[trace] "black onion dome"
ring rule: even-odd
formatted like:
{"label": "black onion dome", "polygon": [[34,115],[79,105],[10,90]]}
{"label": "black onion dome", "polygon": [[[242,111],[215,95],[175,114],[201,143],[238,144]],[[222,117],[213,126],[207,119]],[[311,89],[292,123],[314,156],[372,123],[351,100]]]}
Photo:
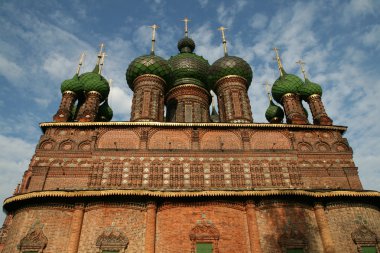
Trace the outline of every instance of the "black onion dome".
{"label": "black onion dome", "polygon": [[195,43],[192,39],[188,37],[185,37],[178,41],[178,42],[177,46],[180,52],[183,53],[190,53],[194,51],[195,47]]}
{"label": "black onion dome", "polygon": [[253,74],[252,70],[250,66],[246,61],[239,57],[233,56],[224,56],[213,63],[210,68],[209,75],[209,83],[212,89],[214,89],[214,86],[218,80],[226,76],[231,75],[236,75],[242,77],[247,80],[247,85],[249,86],[252,80]]}

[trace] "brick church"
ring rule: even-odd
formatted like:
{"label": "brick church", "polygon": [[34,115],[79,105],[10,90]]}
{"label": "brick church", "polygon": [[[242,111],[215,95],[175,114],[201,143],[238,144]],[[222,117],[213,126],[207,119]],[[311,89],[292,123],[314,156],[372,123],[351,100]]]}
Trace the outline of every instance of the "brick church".
{"label": "brick church", "polygon": [[[221,26],[224,55],[212,64],[194,52],[196,43],[188,36],[187,23],[185,18],[185,35],[178,43],[179,53],[165,60],[154,53],[156,25],[152,26],[152,48],[150,54],[137,57],[127,66],[126,80],[133,93],[130,121],[111,121],[113,112],[108,103],[110,84],[102,75],[105,54],[102,46],[93,72],[80,73],[82,58],[75,75],[61,84],[62,100],[52,122],[41,123],[42,134],[30,163],[16,191],[2,203],[7,216],[0,231],[0,252],[5,253],[78,253],[284,253],[380,253],[380,192],[363,190],[353,158],[353,152],[344,134],[348,127],[333,124],[324,107],[321,86],[309,80],[303,68],[303,78],[286,72],[277,49],[275,51],[280,75],[269,92],[268,108],[265,113],[268,123],[254,122],[248,90],[252,81],[252,69],[244,59],[228,54],[224,31]],[[218,103],[213,103],[213,92]]]}

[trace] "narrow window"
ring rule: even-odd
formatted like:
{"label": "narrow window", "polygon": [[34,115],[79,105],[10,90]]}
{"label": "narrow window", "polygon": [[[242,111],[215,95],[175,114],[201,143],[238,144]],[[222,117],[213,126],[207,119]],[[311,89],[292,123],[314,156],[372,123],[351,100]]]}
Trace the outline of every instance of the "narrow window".
{"label": "narrow window", "polygon": [[196,243],[196,253],[213,253],[213,247],[212,243]]}

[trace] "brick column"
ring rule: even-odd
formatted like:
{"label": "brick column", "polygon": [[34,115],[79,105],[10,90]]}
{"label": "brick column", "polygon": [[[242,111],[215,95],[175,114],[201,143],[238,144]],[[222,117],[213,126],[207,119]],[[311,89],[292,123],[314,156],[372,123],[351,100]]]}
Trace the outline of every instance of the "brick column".
{"label": "brick column", "polygon": [[147,207],[146,226],[145,245],[145,253],[154,253],[155,251],[155,246],[156,226],[156,216],[157,206],[155,202],[148,202]]}
{"label": "brick column", "polygon": [[78,253],[78,249],[79,245],[81,232],[84,214],[84,206],[81,204],[75,205],[75,209],[73,213],[72,219],[70,232],[68,245],[67,246],[67,252],[70,253]]}
{"label": "brick column", "polygon": [[70,121],[72,108],[77,97],[77,96],[74,92],[70,91],[65,91],[62,95],[61,103],[57,112],[53,117],[53,121],[58,122],[65,122]]}
{"label": "brick column", "polygon": [[296,94],[290,93],[288,93],[282,96],[282,102],[284,109],[286,117],[287,123],[292,124],[308,124],[308,121],[300,100],[299,96]]}
{"label": "brick column", "polygon": [[86,94],[86,100],[84,105],[83,114],[79,116],[79,121],[82,122],[91,122],[95,121],[98,111],[101,98],[101,94],[99,92],[93,91],[91,91]]}
{"label": "brick column", "polygon": [[132,106],[131,115],[131,121],[155,121],[164,122],[164,93],[165,81],[161,78],[157,76],[145,74],[136,78],[133,83],[134,91]]}
{"label": "brick column", "polygon": [[209,106],[211,102],[211,96],[208,90],[193,84],[183,84],[174,87],[168,92],[166,97],[167,113],[167,121],[172,122],[210,122],[210,113]]}
{"label": "brick column", "polygon": [[314,124],[321,125],[332,125],[333,121],[328,116],[326,112],[323,104],[321,98],[321,96],[317,94],[316,94],[309,96],[307,100],[308,103],[313,117],[313,120]]}
{"label": "brick column", "polygon": [[254,201],[247,201],[246,204],[246,214],[247,218],[248,230],[250,244],[251,252],[254,253],[261,253],[262,251],[260,242],[258,224],[257,225],[256,206],[254,202]]}
{"label": "brick column", "polygon": [[324,250],[325,253],[335,253],[334,245],[331,234],[326,215],[325,214],[324,208],[322,204],[320,203],[315,203],[314,208],[316,219],[318,225],[319,231],[321,237]]}
{"label": "brick column", "polygon": [[217,81],[215,85],[216,89],[215,89],[218,99],[218,109],[220,117],[220,122],[246,123],[253,123],[252,113],[251,109],[250,102],[247,91],[247,81],[243,78],[239,76],[232,75],[221,78]]}

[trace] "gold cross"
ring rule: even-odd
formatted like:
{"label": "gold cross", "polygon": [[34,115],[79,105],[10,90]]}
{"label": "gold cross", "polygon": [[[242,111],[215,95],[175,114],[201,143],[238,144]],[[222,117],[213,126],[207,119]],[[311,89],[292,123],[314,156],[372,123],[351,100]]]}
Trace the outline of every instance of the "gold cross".
{"label": "gold cross", "polygon": [[110,87],[112,87],[112,84],[113,80],[111,79],[110,78],[108,82]]}
{"label": "gold cross", "polygon": [[100,45],[100,49],[98,55],[97,65],[99,65],[101,60],[102,55],[104,47],[104,43],[101,43]]}
{"label": "gold cross", "polygon": [[272,97],[270,93],[270,86],[267,80],[265,83],[265,84],[267,92],[268,97],[270,101],[272,101]]}
{"label": "gold cross", "polygon": [[222,34],[222,39],[224,50],[225,57],[227,54],[227,44],[226,46],[227,42],[225,37],[225,33],[224,31],[228,28],[226,28],[222,26],[218,28],[219,32],[220,30]]}
{"label": "gold cross", "polygon": [[305,62],[304,63],[301,59],[296,62],[296,63],[300,65],[302,73],[303,73],[304,77],[304,79],[307,79],[306,71],[305,71],[304,67],[306,63]]}
{"label": "gold cross", "polygon": [[105,57],[107,56],[105,52],[102,52],[101,55],[100,61],[99,74],[103,73],[102,72],[102,70],[104,63]]}
{"label": "gold cross", "polygon": [[76,73],[78,75],[80,71],[81,67],[83,64],[83,63],[85,56],[85,52],[81,53],[81,54],[79,62]]}
{"label": "gold cross", "polygon": [[280,75],[283,76],[283,74],[281,70],[283,68],[280,58],[278,51],[278,48],[274,47],[273,50],[274,50],[276,54],[276,59],[278,64],[279,72],[280,70]]}
{"label": "gold cross", "polygon": [[158,25],[154,24],[153,25],[148,27],[152,28],[152,42],[151,53],[154,54],[155,39],[156,31],[159,27]]}
{"label": "gold cross", "polygon": [[183,21],[185,24],[185,37],[188,37],[188,22],[192,21],[186,17],[182,20],[180,21]]}

